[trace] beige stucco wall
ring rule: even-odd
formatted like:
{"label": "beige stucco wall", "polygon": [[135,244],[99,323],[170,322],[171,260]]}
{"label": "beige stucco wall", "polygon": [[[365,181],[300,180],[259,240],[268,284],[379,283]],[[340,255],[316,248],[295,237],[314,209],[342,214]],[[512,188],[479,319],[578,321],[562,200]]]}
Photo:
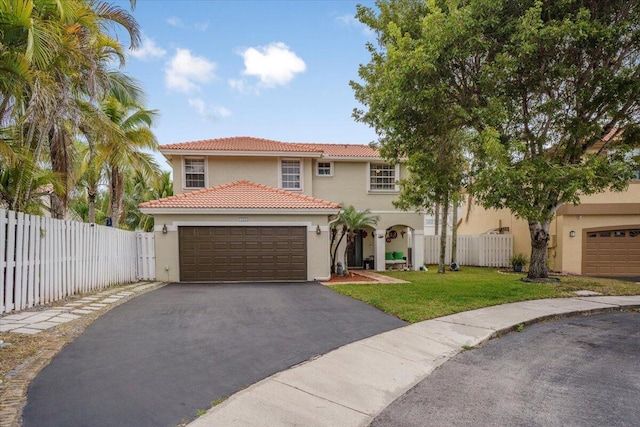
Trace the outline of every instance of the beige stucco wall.
{"label": "beige stucco wall", "polygon": [[[319,198],[332,201],[346,205],[352,205],[360,210],[369,208],[373,211],[383,211],[396,210],[391,203],[398,198],[398,192],[368,192],[369,171],[368,167],[369,163],[365,161],[333,161],[334,175],[331,177],[321,177],[313,175],[313,196]],[[407,176],[406,166],[400,165],[400,179]]]}
{"label": "beige stucco wall", "polygon": [[[634,227],[640,227],[640,215],[632,215],[602,216],[598,215],[580,216],[567,215],[562,217],[561,216],[563,225],[559,236],[557,252],[556,258],[560,257],[561,263],[561,270],[569,273],[582,274],[582,253],[584,234],[584,230],[617,226],[623,229]],[[575,231],[575,237],[569,237],[570,231]]]}
{"label": "beige stucco wall", "polygon": [[[414,212],[404,212],[396,209],[392,203],[398,196],[398,192],[367,192],[369,173],[367,161],[333,161],[334,174],[330,177],[316,176],[315,169],[318,159],[300,158],[302,166],[302,193],[317,198],[343,204],[344,206],[353,205],[359,210],[368,209],[382,218],[377,228],[385,227],[385,229],[394,225],[405,225],[422,230],[424,226],[423,216]],[[208,156],[205,181],[208,187],[225,184],[240,180],[247,180],[277,188],[279,184],[279,162],[286,157],[230,157]],[[183,194],[183,157],[173,155],[172,162],[174,169],[174,194]],[[408,172],[404,165],[400,165],[399,170],[400,179],[405,178]]]}
{"label": "beige stucco wall", "polygon": [[[156,227],[155,234],[156,268],[156,276],[159,280],[175,282],[179,280],[179,253],[178,226],[223,226],[252,226],[261,225],[304,226],[308,227],[307,240],[307,260],[308,280],[327,279],[330,275],[328,215],[243,215],[154,215]],[[161,230],[166,223],[169,233],[163,234]],[[319,224],[322,231],[320,235],[316,234],[316,228]]]}
{"label": "beige stucco wall", "polygon": [[581,204],[596,203],[640,203],[640,180],[634,180],[629,183],[627,190],[622,192],[605,192],[587,196],[581,196]]}
{"label": "beige stucco wall", "polygon": [[[392,203],[398,196],[398,192],[368,192],[367,187],[369,178],[368,161],[333,161],[334,175],[329,177],[316,176],[315,169],[318,159],[289,157],[247,157],[237,156],[233,157],[207,156],[206,161],[206,175],[205,180],[208,187],[225,184],[240,180],[247,180],[277,188],[279,187],[279,168],[280,160],[288,158],[301,160],[302,169],[302,193],[314,197],[347,205],[352,205],[359,209],[369,209],[377,211],[396,211]],[[173,156],[171,161],[174,172],[174,194],[181,194],[186,190],[183,186],[183,156]],[[405,166],[401,165],[399,169],[401,179],[406,177],[408,173]]]}

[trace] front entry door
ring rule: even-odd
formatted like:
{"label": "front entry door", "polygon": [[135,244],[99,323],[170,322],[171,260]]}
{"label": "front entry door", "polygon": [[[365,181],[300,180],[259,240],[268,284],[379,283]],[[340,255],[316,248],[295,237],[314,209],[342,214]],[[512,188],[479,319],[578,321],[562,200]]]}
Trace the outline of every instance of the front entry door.
{"label": "front entry door", "polygon": [[347,253],[347,263],[348,267],[352,268],[354,267],[358,268],[363,267],[363,247],[362,230],[355,230],[354,240],[348,248]]}

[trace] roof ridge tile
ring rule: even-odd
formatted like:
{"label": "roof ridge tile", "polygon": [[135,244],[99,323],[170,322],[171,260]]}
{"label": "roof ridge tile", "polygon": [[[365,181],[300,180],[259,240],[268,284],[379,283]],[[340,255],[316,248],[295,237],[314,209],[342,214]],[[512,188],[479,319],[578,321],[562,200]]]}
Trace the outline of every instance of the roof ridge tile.
{"label": "roof ridge tile", "polygon": [[[177,208],[215,208],[219,209],[234,208],[241,208],[256,209],[265,208],[270,209],[274,208],[293,209],[316,209],[320,208],[337,209],[341,206],[337,203],[290,191],[276,188],[246,180],[240,180],[229,183],[167,197],[162,199],[142,203],[138,206],[145,208],[158,208],[162,207]],[[253,189],[263,194],[255,194],[253,198],[248,199],[242,197],[247,189]],[[240,190],[244,189],[244,192],[232,193],[236,188]]]}

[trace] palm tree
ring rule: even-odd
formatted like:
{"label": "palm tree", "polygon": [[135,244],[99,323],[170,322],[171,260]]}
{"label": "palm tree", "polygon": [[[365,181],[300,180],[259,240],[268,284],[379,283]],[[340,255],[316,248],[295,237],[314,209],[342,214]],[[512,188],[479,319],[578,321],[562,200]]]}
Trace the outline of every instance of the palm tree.
{"label": "palm tree", "polygon": [[[64,217],[69,192],[73,187],[73,141],[81,125],[90,121],[84,115],[91,111],[85,107],[107,92],[110,84],[109,67],[114,57],[123,64],[124,54],[120,42],[105,31],[113,25],[123,28],[130,36],[132,47],[137,46],[140,40],[139,26],[130,14],[117,6],[101,1],[73,0],[54,2],[47,0],[15,0],[1,3],[0,33],[2,45],[10,45],[9,55],[3,55],[0,63],[1,77],[12,77],[12,82],[0,86],[0,116],[6,125],[9,121],[23,128],[20,139],[13,142],[19,146],[28,148],[38,162],[44,153],[48,153],[49,163],[61,180],[62,186],[57,186],[52,202],[52,217]],[[20,178],[17,192],[29,191],[32,185],[24,185]]]}
{"label": "palm tree", "polygon": [[[373,226],[377,224],[379,220],[379,216],[372,215],[370,209],[358,210],[353,206],[348,206],[340,212],[340,218],[339,222],[342,224],[343,236],[347,236],[347,241],[345,247],[343,256],[344,266],[344,276],[348,275],[347,254],[348,249],[355,241],[355,231],[369,226]],[[340,240],[342,242],[342,235]]]}
{"label": "palm tree", "polygon": [[123,211],[123,199],[125,192],[125,173],[130,170],[140,172],[147,178],[155,175],[159,175],[160,169],[150,154],[141,150],[157,150],[157,141],[150,128],[157,112],[153,110],[148,110],[129,100],[120,101],[113,96],[108,96],[101,104],[102,110],[111,121],[120,131],[120,135],[107,135],[101,148],[107,156],[106,174],[109,185],[110,203],[109,213],[114,227],[118,227]]}
{"label": "palm tree", "polygon": [[148,177],[139,171],[135,171],[126,178],[124,204],[124,223],[121,227],[131,230],[135,230],[152,231],[154,226],[154,220],[152,216],[141,213],[138,207],[139,204],[150,200],[155,200],[173,195],[173,185],[170,172],[163,172],[159,175]]}

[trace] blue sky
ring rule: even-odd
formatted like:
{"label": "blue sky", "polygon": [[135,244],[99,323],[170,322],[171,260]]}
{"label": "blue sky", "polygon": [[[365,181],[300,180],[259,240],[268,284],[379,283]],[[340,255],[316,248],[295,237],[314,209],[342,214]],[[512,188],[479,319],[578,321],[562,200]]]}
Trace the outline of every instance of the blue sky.
{"label": "blue sky", "polygon": [[[368,143],[376,139],[372,128],[351,119],[352,109],[358,105],[348,82],[357,78],[358,65],[370,60],[364,44],[376,39],[365,27],[354,19],[357,3],[373,6],[373,1],[323,0],[276,1],[272,0],[209,0],[138,0],[134,15],[142,28],[143,40],[141,48],[129,55],[124,71],[140,81],[148,95],[148,108],[160,110],[160,117],[154,131],[161,144],[233,136],[249,136],[295,142]],[[129,1],[116,1],[123,8],[129,9]]]}

